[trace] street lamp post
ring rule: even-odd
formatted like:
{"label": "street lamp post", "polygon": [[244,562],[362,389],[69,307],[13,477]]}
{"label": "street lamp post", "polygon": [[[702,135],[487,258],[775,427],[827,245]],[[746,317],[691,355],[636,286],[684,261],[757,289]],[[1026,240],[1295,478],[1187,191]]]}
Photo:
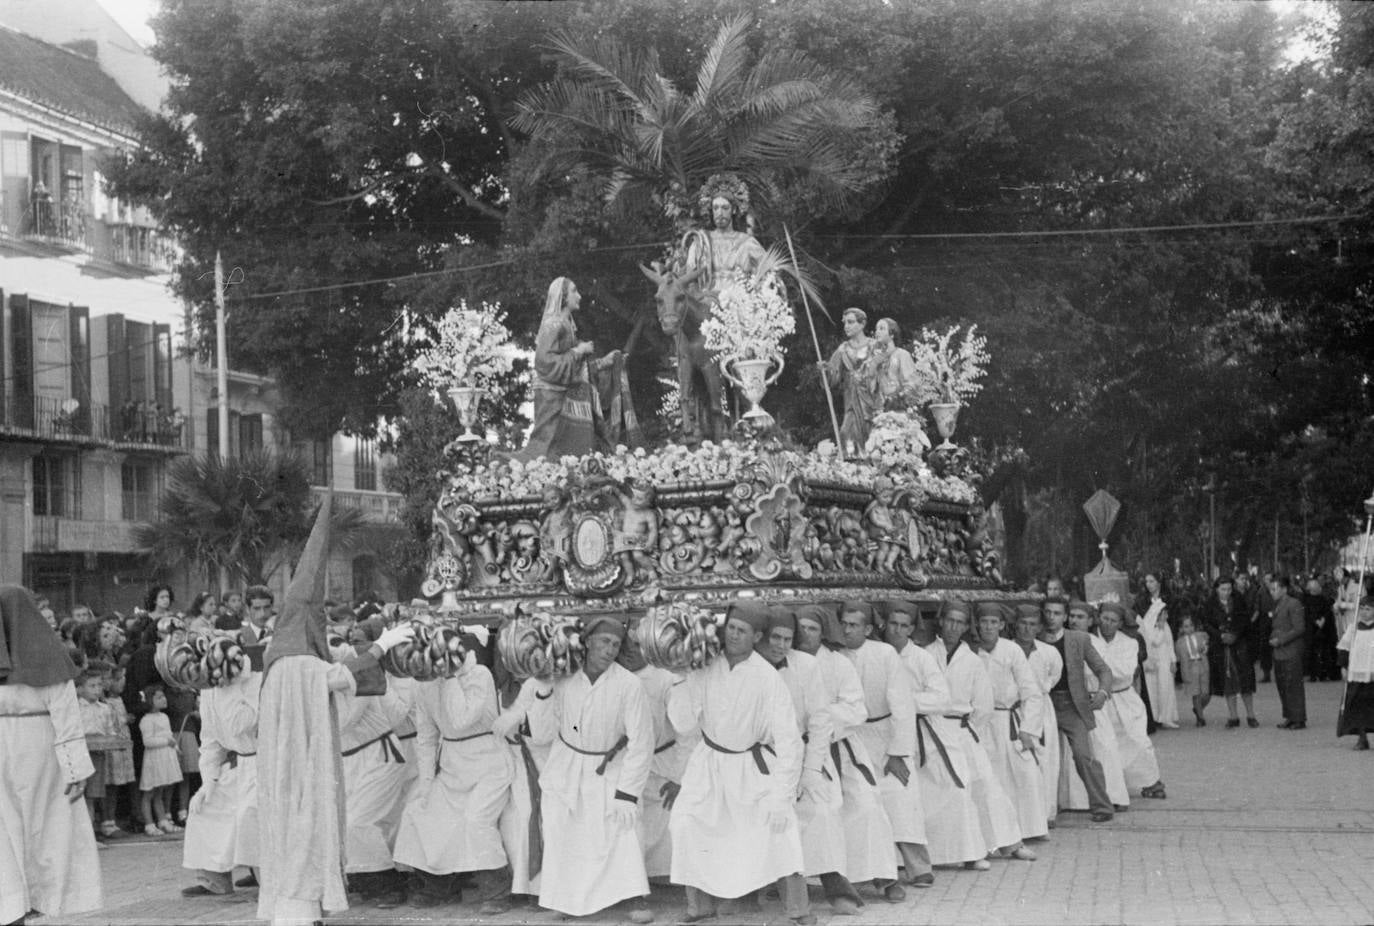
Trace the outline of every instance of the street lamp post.
{"label": "street lamp post", "polygon": [[1364,500],[1363,505],[1366,515],[1366,522],[1361,551],[1359,578],[1356,594],[1356,615],[1365,594],[1364,586],[1367,560],[1372,528],[1374,528],[1374,492],[1371,492],[1370,497]]}
{"label": "street lamp post", "polygon": [[1215,554],[1215,501],[1216,487],[1215,474],[1209,474],[1208,482],[1203,486],[1203,491],[1208,494],[1209,502],[1209,522],[1208,545],[1207,576],[1208,583],[1215,578],[1216,559]]}

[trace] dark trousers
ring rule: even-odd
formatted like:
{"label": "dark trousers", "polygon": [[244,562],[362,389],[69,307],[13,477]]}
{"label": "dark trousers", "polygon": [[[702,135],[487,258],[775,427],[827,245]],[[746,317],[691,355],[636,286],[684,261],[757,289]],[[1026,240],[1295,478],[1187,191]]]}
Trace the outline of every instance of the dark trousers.
{"label": "dark trousers", "polygon": [[1067,738],[1076,770],[1085,787],[1091,812],[1113,814],[1114,807],[1107,793],[1104,774],[1100,763],[1094,756],[1091,740],[1091,732],[1077,710],[1068,692],[1052,691],[1051,698],[1056,712],[1059,731]]}
{"label": "dark trousers", "polygon": [[1292,723],[1306,723],[1306,716],[1303,655],[1299,653],[1291,658],[1274,658],[1274,676],[1280,699],[1284,719]]}

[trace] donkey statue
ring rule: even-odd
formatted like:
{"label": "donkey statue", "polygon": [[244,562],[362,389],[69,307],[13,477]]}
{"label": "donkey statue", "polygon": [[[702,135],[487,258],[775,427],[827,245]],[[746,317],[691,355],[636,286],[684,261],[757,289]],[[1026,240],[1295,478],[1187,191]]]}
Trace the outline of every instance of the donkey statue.
{"label": "donkey statue", "polygon": [[[728,436],[729,423],[722,409],[722,377],[713,353],[705,348],[702,326],[710,311],[704,300],[711,298],[698,284],[709,264],[693,269],[685,267],[682,259],[674,259],[668,266],[656,261],[650,266],[640,265],[640,269],[657,287],[655,295],[658,319],[664,333],[674,336],[684,443],[694,446],[705,440],[719,441]],[[686,253],[686,246],[678,250],[679,255]]]}

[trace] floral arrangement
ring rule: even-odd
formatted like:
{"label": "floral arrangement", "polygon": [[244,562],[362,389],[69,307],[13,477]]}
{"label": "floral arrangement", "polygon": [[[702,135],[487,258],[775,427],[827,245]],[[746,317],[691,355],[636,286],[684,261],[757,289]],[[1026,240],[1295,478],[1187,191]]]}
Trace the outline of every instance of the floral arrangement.
{"label": "floral arrangement", "polygon": [[[905,411],[892,410],[879,413],[873,420],[865,448],[867,456],[875,462],[882,461],[900,460],[915,471],[924,467],[923,454],[930,449],[931,443],[919,418]],[[913,459],[917,466],[909,466]]]}
{"label": "floral arrangement", "polygon": [[736,360],[756,360],[767,359],[783,354],[782,339],[795,332],[795,320],[780,278],[775,272],[761,275],[733,274],[722,280],[709,318],[702,324],[705,348],[716,353],[718,361],[723,367]]}
{"label": "floral arrangement", "polygon": [[961,330],[961,326],[953,326],[942,334],[925,327],[913,344],[911,353],[916,369],[916,393],[936,397],[930,401],[946,403],[959,403],[977,394],[983,386],[979,381],[985,374],[990,357],[986,349],[986,338],[977,334],[977,324],[970,326],[961,339],[956,340]]}
{"label": "floral arrangement", "polygon": [[[727,440],[718,444],[708,441],[696,449],[672,443],[656,451],[618,446],[612,453],[597,453],[582,457],[568,456],[556,461],[542,459],[526,462],[514,459],[454,471],[448,478],[451,488],[478,501],[540,497],[549,486],[566,486],[588,462],[616,480],[640,480],[660,487],[685,484],[735,481],[762,459],[756,449]],[[832,445],[825,441],[814,453],[776,452],[807,481],[831,483],[839,482],[871,490],[880,478],[891,478],[910,487],[919,487],[928,497],[957,502],[974,502],[974,489],[956,477],[937,478],[913,448],[899,454],[877,449],[866,460],[848,461],[839,457]]]}
{"label": "floral arrangement", "polygon": [[473,386],[485,390],[490,388],[496,378],[511,371],[518,350],[505,323],[505,315],[499,304],[483,303],[480,308],[470,308],[465,300],[456,307],[452,308],[439,320],[434,336],[426,339],[427,346],[412,364],[424,383],[440,394],[453,386]]}

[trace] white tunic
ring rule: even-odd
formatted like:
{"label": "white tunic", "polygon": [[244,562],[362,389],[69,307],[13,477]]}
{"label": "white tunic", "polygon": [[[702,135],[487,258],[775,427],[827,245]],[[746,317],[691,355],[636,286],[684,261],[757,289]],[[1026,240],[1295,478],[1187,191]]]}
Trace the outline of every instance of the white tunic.
{"label": "white tunic", "polygon": [[498,697],[498,709],[503,718],[510,714],[516,727],[506,737],[503,745],[513,769],[509,799],[499,818],[499,830],[511,871],[511,890],[513,894],[538,895],[543,858],[539,779],[548,757],[550,746],[530,743],[526,717],[529,705],[533,703],[536,683],[527,682],[511,707],[502,707]]}
{"label": "white tunic", "polygon": [[999,781],[1015,807],[1022,838],[1044,837],[1048,832],[1048,817],[1044,800],[1045,783],[1039,756],[1023,744],[1015,734],[1023,731],[1039,740],[1043,730],[1043,696],[1033,676],[1025,653],[1017,644],[1005,639],[998,639],[992,651],[980,647],[978,653],[988,671],[993,690],[995,709],[983,743]]}
{"label": "white tunic", "polygon": [[897,878],[896,855],[892,852],[895,841],[876,781],[880,768],[875,767],[857,733],[864,725],[867,715],[862,684],[852,662],[838,652],[822,646],[815,655],[829,701],[829,711],[832,728],[831,767],[837,767],[843,800],[842,809],[846,863],[842,871],[852,883],[874,880],[885,882]]}
{"label": "white tunic", "polygon": [[227,686],[205,690],[200,694],[201,740],[199,764],[204,798],[194,803],[186,823],[183,860],[184,868],[214,872],[230,872],[235,866],[258,866],[257,736],[259,694],[262,674],[250,671]]}
{"label": "white tunic", "polygon": [[994,850],[1019,843],[1021,835],[1015,807],[994,772],[987,752],[981,743],[994,716],[994,699],[991,683],[984,662],[962,641],[951,656],[947,656],[944,642],[938,639],[926,648],[938,660],[943,659],[945,675],[950,691],[950,714],[967,717],[967,725],[960,724],[961,741],[968,763],[968,777],[965,781],[976,808],[983,841],[983,852],[978,858]]}
{"label": "white tunic", "polygon": [[340,716],[340,744],[344,781],[346,828],[346,871],[350,873],[385,871],[393,868],[393,848],[395,844],[397,809],[405,793],[408,780],[407,765],[391,731],[409,715],[410,701],[389,684],[386,693],[379,696],[349,696],[343,700]]}
{"label": "white tunic", "polygon": [[1060,743],[1056,711],[1049,692],[1062,676],[1063,660],[1055,646],[1036,639],[1033,650],[1026,656],[1032,675],[1042,695],[1043,727],[1040,738],[1042,778],[1045,785],[1044,796],[1047,819],[1054,820],[1059,808],[1059,773],[1061,760]]}
{"label": "white tunic", "polygon": [[640,838],[645,856],[646,873],[649,878],[668,877],[671,873],[671,838],[669,828],[670,813],[664,806],[663,788],[668,782],[679,786],[695,738],[677,736],[667,715],[668,693],[677,679],[670,671],[647,664],[635,673],[644,687],[653,724],[655,746],[649,773],[641,799]]}
{"label": "white tunic", "polygon": [[897,757],[906,763],[909,772],[914,772],[918,763],[916,756],[916,707],[910,672],[894,648],[885,642],[866,639],[860,647],[842,651],[855,667],[865,694],[867,721],[858,733],[870,757],[878,764],[874,770],[883,802],[896,842],[923,845],[927,840],[926,824],[917,778],[913,773],[904,787],[898,778],[883,769],[889,757]]}
{"label": "white tunic", "polygon": [[[669,716],[679,736],[701,731],[702,739],[691,753],[670,824],[673,839],[672,880],[719,898],[735,898],[802,870],[804,863],[794,804],[803,751],[791,697],[778,672],[755,652],[732,667],[724,654],[675,685],[669,694]],[[771,831],[769,814],[783,814],[788,820],[780,833]]]}
{"label": "white tunic", "polygon": [[[1099,711],[1097,721],[1090,734],[1094,757],[1101,766],[1108,796],[1112,803],[1119,807],[1128,807],[1130,801],[1115,734],[1104,713]],[[1061,808],[1069,810],[1091,810],[1086,790],[1076,771],[1067,737],[1061,735],[1061,755],[1059,801]],[[1100,690],[1100,682],[1086,663],[1083,667],[1087,691],[1091,693]],[[1105,643],[1097,634],[1090,634],[1089,638],[1099,653],[1105,655]]]}
{"label": "white tunic", "polygon": [[847,859],[841,818],[843,799],[839,778],[832,764],[829,749],[833,731],[824,682],[817,660],[808,653],[792,650],[777,669],[791,696],[796,713],[798,729],[803,735],[803,771],[809,770],[820,774],[822,794],[819,800],[800,793],[795,806],[800,828],[804,861],[803,874],[813,876],[844,871]]}
{"label": "white tunic", "polygon": [[[541,775],[544,858],[539,897],[540,905],[575,917],[595,913],[627,898],[648,896],[649,890],[638,827],[622,831],[611,815],[617,792],[639,798],[645,788],[654,749],[653,723],[641,680],[618,664],[612,664],[593,684],[584,670],[556,682],[547,697],[538,695],[528,712],[532,741],[552,744],[548,759]],[[617,750],[608,762],[606,753]]]}
{"label": "white tunic", "polygon": [[1162,599],[1154,599],[1139,621],[1139,629],[1147,645],[1147,660],[1142,668],[1155,720],[1159,725],[1170,728],[1177,728],[1179,720],[1177,698],[1174,682],[1174,666],[1177,659],[1172,631],[1164,618],[1165,604]]}
{"label": "white tunic", "polygon": [[1153,746],[1147,734],[1147,715],[1145,706],[1134,686],[1133,681],[1138,661],[1138,642],[1133,638],[1119,632],[1109,641],[1104,641],[1103,656],[1113,673],[1113,690],[1103,710],[1103,716],[1109,723],[1115,735],[1127,789],[1137,790],[1154,784],[1160,780],[1159,767]]}
{"label": "white tunic", "polygon": [[74,684],[69,681],[37,688],[19,684],[0,685],[0,831],[0,922],[9,923],[25,916],[31,908],[58,920],[101,907],[102,901],[101,871],[91,822],[85,800],[68,800],[66,786],[87,779],[94,771],[86,746]]}
{"label": "white tunic", "polygon": [[418,775],[411,798],[402,813],[394,851],[396,862],[434,874],[489,870],[503,866],[507,859],[498,825],[509,796],[514,769],[509,750],[490,733],[497,715],[496,694],[490,671],[483,665],[470,665],[452,678],[418,684],[415,691],[416,761]]}

